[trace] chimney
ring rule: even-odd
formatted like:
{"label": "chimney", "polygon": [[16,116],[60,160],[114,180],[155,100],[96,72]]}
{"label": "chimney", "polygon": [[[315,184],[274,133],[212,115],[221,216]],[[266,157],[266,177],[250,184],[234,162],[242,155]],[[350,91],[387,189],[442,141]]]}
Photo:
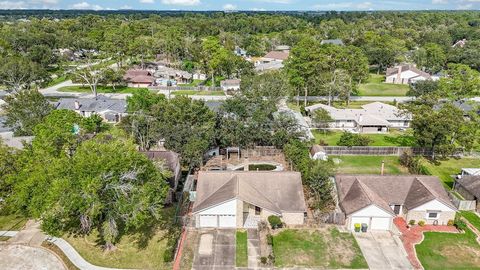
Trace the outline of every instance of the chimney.
{"label": "chimney", "polygon": [[384,173],[384,167],[385,163],[386,162],[382,161],[381,168],[381,174],[383,177]]}
{"label": "chimney", "polygon": [[75,100],[74,105],[75,110],[79,110],[80,109],[80,105],[78,101],[79,100]]}

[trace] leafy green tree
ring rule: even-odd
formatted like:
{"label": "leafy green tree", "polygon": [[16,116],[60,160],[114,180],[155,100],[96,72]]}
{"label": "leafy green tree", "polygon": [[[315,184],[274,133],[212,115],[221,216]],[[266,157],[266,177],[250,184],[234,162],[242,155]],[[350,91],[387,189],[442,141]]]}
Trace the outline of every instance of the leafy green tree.
{"label": "leafy green tree", "polygon": [[324,130],[324,134],[325,133],[330,124],[333,120],[329,112],[322,108],[320,108],[314,112],[313,119],[312,119],[316,126]]}
{"label": "leafy green tree", "polygon": [[13,128],[14,134],[18,136],[31,136],[36,125],[37,125],[52,111],[53,107],[38,90],[24,90],[5,97],[5,104],[2,106],[6,117],[5,125],[9,127]]}
{"label": "leafy green tree", "polygon": [[[17,155],[18,155],[14,149],[9,147],[3,143],[2,139],[0,137],[0,198],[4,199],[11,194],[11,185],[8,183],[7,178],[15,174],[18,168],[17,161]],[[0,208],[3,208],[5,206],[0,203]]]}
{"label": "leafy green tree", "polygon": [[369,60],[370,64],[378,66],[378,71],[384,71],[387,67],[391,66],[395,63],[399,61],[403,53],[406,52],[405,43],[404,41],[386,34],[380,34],[372,32],[367,32],[363,38],[361,46]]}
{"label": "leafy green tree", "polygon": [[44,69],[39,65],[33,62],[26,57],[20,56],[8,56],[0,59],[3,65],[0,65],[0,84],[5,85],[9,91],[16,93],[23,89],[30,89],[33,83],[37,83],[39,84],[49,79]]}
{"label": "leafy green tree", "polygon": [[480,73],[476,71],[465,65],[459,64],[449,64],[447,72],[449,76],[446,78],[441,78],[439,84],[440,91],[441,91],[443,96],[451,99],[458,100],[465,98],[471,97],[480,96]]}
{"label": "leafy green tree", "polygon": [[368,146],[372,141],[369,137],[354,133],[347,132],[343,132],[338,142],[337,141],[337,145],[342,146],[346,146],[350,147],[355,146]]}
{"label": "leafy green tree", "polygon": [[112,68],[108,68],[102,71],[102,75],[99,81],[99,83],[101,83],[105,85],[111,85],[114,91],[116,90],[116,86],[121,85],[125,85],[125,81],[123,77],[126,71],[122,70],[117,70]]}
{"label": "leafy green tree", "polygon": [[440,45],[432,43],[428,43],[423,47],[414,52],[414,58],[416,63],[419,67],[424,68],[429,72],[436,73],[442,70],[447,60],[446,54],[444,50]]}
{"label": "leafy green tree", "polygon": [[329,161],[316,160],[312,160],[311,162],[310,168],[305,180],[306,184],[308,187],[307,191],[308,193],[307,197],[309,198],[307,201],[310,207],[316,210],[314,213],[317,217],[320,212],[326,212],[330,210],[334,209],[335,205],[334,190],[334,186],[333,182],[332,177],[335,171],[333,162]]}
{"label": "leafy green tree", "polygon": [[283,71],[270,71],[272,72],[267,72],[253,76],[243,77],[241,83],[241,90],[244,95],[248,97],[260,97],[265,98],[272,102],[277,103],[282,99],[292,94],[293,90],[290,85]]}
{"label": "leafy green tree", "polygon": [[147,89],[139,89],[131,96],[127,97],[127,111],[131,113],[139,111],[144,111],[148,112],[152,109],[153,105],[161,103],[166,101],[165,96],[160,94],[153,93]]}

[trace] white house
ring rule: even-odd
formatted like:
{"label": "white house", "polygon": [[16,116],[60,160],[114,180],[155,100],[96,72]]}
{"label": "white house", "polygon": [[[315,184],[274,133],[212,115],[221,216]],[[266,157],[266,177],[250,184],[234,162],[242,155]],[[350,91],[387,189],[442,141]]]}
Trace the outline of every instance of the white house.
{"label": "white house", "polygon": [[431,75],[425,72],[418,69],[413,65],[399,65],[392,68],[388,68],[386,72],[386,78],[385,82],[395,84],[409,84],[414,83],[420,81],[429,80],[433,79]]}
{"label": "white house", "polygon": [[294,172],[254,171],[200,171],[198,175],[196,196],[192,211],[197,228],[257,228],[259,221],[266,221],[268,217],[272,215],[279,216],[286,225],[296,225],[303,224],[306,209],[300,173]]}
{"label": "white house", "polygon": [[446,225],[450,220],[454,220],[456,211],[457,210],[450,200],[438,177],[428,176],[416,176],[414,175],[402,176],[356,175],[337,175],[335,179],[338,195],[339,206],[346,216],[346,226],[353,231],[355,224],[366,224],[370,230],[391,230],[393,225],[393,218],[398,216],[403,218],[408,222],[413,219],[416,223],[423,221],[427,224],[431,224]]}
{"label": "white house", "polygon": [[233,90],[234,91],[240,90],[241,80],[239,79],[228,79],[220,82],[220,85],[223,91]]}
{"label": "white house", "polygon": [[322,104],[317,104],[304,108],[310,116],[317,110],[324,109],[329,113],[332,119],[328,126],[328,129],[347,130],[363,133],[386,133],[391,128],[408,128],[412,119],[412,114],[404,113],[394,106],[379,102],[374,102],[362,106],[362,109],[338,109],[334,107]]}

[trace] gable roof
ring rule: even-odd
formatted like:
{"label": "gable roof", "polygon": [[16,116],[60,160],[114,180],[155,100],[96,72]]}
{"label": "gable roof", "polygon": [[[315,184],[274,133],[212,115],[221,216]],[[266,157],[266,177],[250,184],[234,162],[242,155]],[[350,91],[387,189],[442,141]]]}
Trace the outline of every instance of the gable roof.
{"label": "gable roof", "polygon": [[476,197],[480,199],[480,175],[469,175],[467,176],[463,176],[459,179],[456,180],[456,185],[460,185],[461,186],[471,194]]}
{"label": "gable roof", "polygon": [[163,151],[141,151],[141,153],[145,154],[150,160],[160,159],[164,160],[166,163],[165,165],[173,172],[175,173],[180,167],[180,158],[178,153],[172,151],[168,151],[167,150]]}
{"label": "gable roof", "polygon": [[409,64],[405,64],[403,65],[399,65],[392,68],[387,68],[386,75],[388,77],[393,75],[397,75],[401,68],[401,73],[408,71],[411,71],[419,75],[417,77],[421,76],[422,77],[429,79],[431,78],[431,75],[425,72],[420,70],[413,65]]}
{"label": "gable roof", "polygon": [[238,199],[279,214],[283,212],[305,212],[306,208],[301,180],[300,173],[296,172],[255,172],[233,171],[201,171],[198,176],[196,200],[193,207],[193,212],[198,212],[233,199]]}
{"label": "gable roof", "polygon": [[429,176],[417,176],[413,175],[397,176],[360,175],[336,175],[336,182],[340,205],[347,215],[362,209],[367,206],[374,204],[388,212],[393,213],[389,206],[396,204],[404,205],[406,209],[413,209],[419,206],[435,199],[440,201],[453,209],[455,209],[440,181],[437,177]]}
{"label": "gable roof", "polygon": [[116,99],[111,99],[106,97],[102,95],[98,95],[97,98],[61,98],[55,105],[56,109],[60,109],[75,110],[75,102],[78,102],[79,106],[79,111],[93,112],[100,113],[108,111],[118,113],[126,113],[126,107],[127,105],[126,100]]}
{"label": "gable roof", "polygon": [[289,56],[289,52],[285,51],[270,51],[263,57],[265,58],[269,58],[279,60],[286,60]]}

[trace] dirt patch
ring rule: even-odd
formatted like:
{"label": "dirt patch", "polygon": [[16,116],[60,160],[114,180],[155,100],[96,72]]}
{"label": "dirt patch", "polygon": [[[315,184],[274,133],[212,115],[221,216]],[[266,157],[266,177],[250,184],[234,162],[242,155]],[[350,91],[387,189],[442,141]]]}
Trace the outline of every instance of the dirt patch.
{"label": "dirt patch", "polygon": [[476,265],[480,265],[480,250],[477,248],[461,245],[451,245],[453,246],[448,246],[442,249],[441,248],[441,253],[445,255],[445,257],[453,257],[457,259],[455,260],[465,261],[469,261]]}
{"label": "dirt patch", "polygon": [[192,269],[195,251],[197,250],[197,248],[196,244],[198,241],[199,233],[195,230],[191,230],[187,231],[186,241],[185,241],[182,253],[182,257],[180,263],[180,269],[183,270],[188,270]]}

